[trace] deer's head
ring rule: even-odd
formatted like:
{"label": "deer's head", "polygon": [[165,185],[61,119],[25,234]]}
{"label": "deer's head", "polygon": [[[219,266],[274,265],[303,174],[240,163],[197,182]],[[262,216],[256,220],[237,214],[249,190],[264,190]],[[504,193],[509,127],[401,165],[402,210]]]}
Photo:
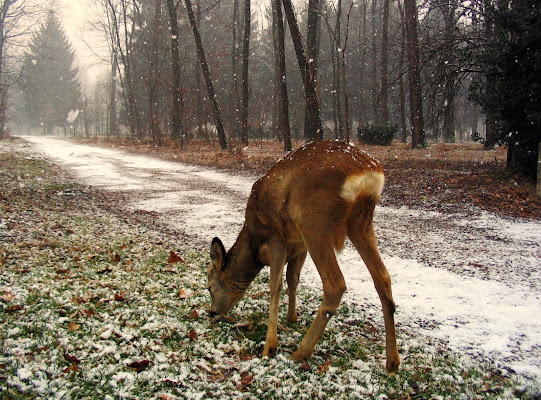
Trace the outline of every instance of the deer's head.
{"label": "deer's head", "polygon": [[228,254],[219,238],[214,238],[211,244],[210,253],[212,263],[207,272],[208,276],[208,284],[207,288],[211,296],[211,301],[210,316],[213,317],[217,315],[227,315],[244,294],[246,289],[240,282],[236,282],[234,277],[230,272],[238,269],[236,267],[238,257],[232,254]]}

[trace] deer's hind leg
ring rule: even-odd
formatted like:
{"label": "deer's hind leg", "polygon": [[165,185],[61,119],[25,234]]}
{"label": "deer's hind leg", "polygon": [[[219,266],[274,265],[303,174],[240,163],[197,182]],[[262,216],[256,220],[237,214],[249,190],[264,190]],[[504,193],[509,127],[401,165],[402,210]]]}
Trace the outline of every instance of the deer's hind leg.
{"label": "deer's hind leg", "polygon": [[314,240],[307,243],[308,250],[317,268],[322,280],[324,293],[322,303],[312,324],[302,341],[298,349],[292,356],[292,360],[301,361],[310,358],[330,319],[336,312],[341,300],[342,296],[346,289],[345,281],[338,265],[335,254],[334,245],[332,238],[325,240]]}
{"label": "deer's hind leg", "polygon": [[386,340],[386,355],[387,359],[386,368],[389,371],[397,371],[400,361],[396,341],[396,334],[394,318],[395,306],[392,295],[390,275],[382,261],[377,246],[377,240],[373,228],[373,219],[372,219],[375,203],[369,199],[356,204],[348,221],[348,236],[365,263],[371,275],[382,305],[384,317]]}

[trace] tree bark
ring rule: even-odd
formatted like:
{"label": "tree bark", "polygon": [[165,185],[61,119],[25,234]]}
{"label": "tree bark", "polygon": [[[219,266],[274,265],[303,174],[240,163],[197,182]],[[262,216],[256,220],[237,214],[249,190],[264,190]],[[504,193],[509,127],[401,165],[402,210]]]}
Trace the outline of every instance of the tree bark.
{"label": "tree bark", "polygon": [[276,72],[278,87],[277,119],[278,123],[278,128],[283,139],[284,143],[284,151],[292,151],[291,133],[289,123],[289,104],[287,87],[285,53],[285,40],[284,25],[281,0],[274,0],[273,5],[273,15],[275,16],[276,38],[275,42],[276,58]]}
{"label": "tree bark", "polygon": [[404,79],[405,69],[404,62],[406,55],[406,31],[404,21],[404,11],[399,0],[398,3],[399,11],[402,24],[401,35],[401,40],[399,58],[399,112],[401,136],[400,138],[402,143],[407,143],[407,133],[406,110],[406,101]]}
{"label": "tree bark", "polygon": [[408,71],[410,99],[410,115],[412,130],[412,148],[425,147],[425,140],[422,101],[422,92],[420,74],[420,67],[417,28],[417,9],[415,0],[404,0],[405,15],[406,23],[406,32],[408,55]]}
{"label": "tree bark", "polygon": [[321,121],[319,107],[319,103],[316,90],[316,83],[314,77],[308,67],[307,60],[302,38],[292,4],[290,0],[282,0],[296,54],[299,67],[302,73],[305,92],[306,107],[308,111],[307,119],[305,117],[305,141],[311,141],[323,138]]}
{"label": "tree bark", "polygon": [[117,71],[117,52],[116,47],[113,47],[111,59],[111,90],[110,97],[109,120],[109,128],[107,132],[107,136],[110,134],[114,136],[118,135],[117,113],[116,102],[117,102],[116,97],[117,87],[116,83]]}
{"label": "tree bark", "polygon": [[185,0],[185,3],[193,33],[198,55],[209,98],[213,109],[214,118],[218,135],[218,137],[221,149],[226,149],[228,146],[227,140],[223,123],[215,94],[213,85],[201,38],[196,22],[191,2],[191,0]]}
{"label": "tree bark", "polygon": [[443,94],[443,120],[442,135],[445,142],[453,143],[456,142],[455,125],[455,96],[457,89],[456,74],[453,60],[455,56],[456,52],[454,44],[454,34],[456,25],[455,18],[457,5],[455,1],[450,1],[442,5],[442,9],[444,18],[445,36],[445,60],[447,61],[444,68],[445,72],[445,78]]}
{"label": "tree bark", "polygon": [[381,115],[383,124],[389,124],[388,92],[388,33],[389,11],[389,0],[384,0],[383,20],[382,27],[381,66],[381,108],[382,110]]}
{"label": "tree bark", "polygon": [[343,109],[342,104],[342,90],[341,84],[342,74],[341,69],[342,65],[341,60],[341,30],[342,8],[342,0],[337,0],[337,11],[335,29],[335,34],[333,50],[335,59],[333,63],[334,68],[333,75],[335,95],[337,129],[336,136],[339,139],[344,139]]}
{"label": "tree bark", "polygon": [[[363,0],[360,7],[360,11],[359,36],[359,41],[361,44],[359,74],[359,127],[366,123],[366,101],[365,80],[367,46],[367,9],[368,7],[367,0]],[[361,30],[361,21],[362,23],[362,28]]]}
{"label": "tree bark", "polygon": [[[319,45],[318,34],[320,17],[319,14],[319,6],[320,0],[308,0],[307,33],[307,70],[306,72],[316,88],[317,88],[317,76],[319,53]],[[314,123],[313,119],[315,118],[307,100],[305,110],[305,123],[304,127],[305,131],[305,137],[307,141],[313,140],[310,136],[306,136],[306,132],[310,132]]]}
{"label": "tree bark", "polygon": [[179,48],[179,35],[177,11],[176,7],[175,0],[167,0],[167,6],[170,18],[171,36],[171,60],[173,88],[172,89],[172,101],[171,118],[172,122],[171,139],[182,142],[181,127],[181,105],[182,101],[181,78]]}
{"label": "tree bark", "polygon": [[241,112],[241,140],[243,144],[248,145],[248,136],[249,126],[248,122],[249,100],[249,58],[250,33],[251,27],[251,0],[245,0],[244,13],[244,33],[242,55],[242,83],[241,81],[242,89]]}

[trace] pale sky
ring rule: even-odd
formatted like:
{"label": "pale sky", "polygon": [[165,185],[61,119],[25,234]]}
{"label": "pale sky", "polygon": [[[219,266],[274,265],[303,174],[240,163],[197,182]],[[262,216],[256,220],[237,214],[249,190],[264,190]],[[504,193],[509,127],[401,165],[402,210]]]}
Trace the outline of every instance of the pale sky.
{"label": "pale sky", "polygon": [[89,13],[92,13],[95,9],[92,5],[94,0],[56,0],[57,8],[57,14],[72,45],[75,50],[81,78],[83,85],[93,82],[97,74],[101,73],[107,68],[94,53],[90,50],[85,42],[89,44],[96,49],[100,47],[95,34],[92,33],[88,26]]}

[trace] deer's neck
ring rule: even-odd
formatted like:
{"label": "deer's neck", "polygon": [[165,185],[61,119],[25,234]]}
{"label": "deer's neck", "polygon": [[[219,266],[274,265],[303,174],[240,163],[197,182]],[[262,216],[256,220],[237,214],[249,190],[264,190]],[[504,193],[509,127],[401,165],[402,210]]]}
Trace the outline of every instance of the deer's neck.
{"label": "deer's neck", "polygon": [[245,228],[243,228],[236,242],[231,249],[229,256],[231,260],[230,264],[232,268],[228,272],[228,280],[233,290],[241,291],[245,291],[260,271],[264,265],[259,261],[257,246],[253,244]]}

